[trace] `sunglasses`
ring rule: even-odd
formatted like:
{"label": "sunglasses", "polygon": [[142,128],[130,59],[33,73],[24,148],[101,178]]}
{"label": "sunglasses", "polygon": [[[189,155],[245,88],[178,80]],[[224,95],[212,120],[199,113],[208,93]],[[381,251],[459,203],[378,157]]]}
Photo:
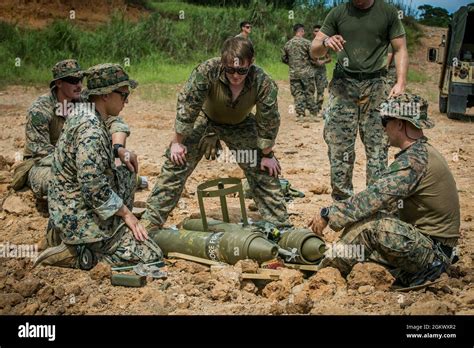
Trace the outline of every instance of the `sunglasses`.
{"label": "sunglasses", "polygon": [[249,25],[245,25],[247,26],[243,26],[248,29],[252,27]]}
{"label": "sunglasses", "polygon": [[75,77],[69,76],[67,77],[61,78],[61,81],[63,81],[69,84],[76,85],[83,82],[83,77]]}
{"label": "sunglasses", "polygon": [[237,73],[236,72],[240,75],[246,75],[249,71],[250,67],[246,68],[240,67],[236,68],[232,67],[224,67],[226,73],[233,74]]}
{"label": "sunglasses", "polygon": [[130,92],[124,92],[116,90],[112,91],[114,93],[120,94],[122,98],[123,101],[126,101],[128,98],[130,94]]}
{"label": "sunglasses", "polygon": [[395,119],[394,117],[384,116],[381,119],[382,122],[382,126],[385,128],[387,126],[388,122]]}

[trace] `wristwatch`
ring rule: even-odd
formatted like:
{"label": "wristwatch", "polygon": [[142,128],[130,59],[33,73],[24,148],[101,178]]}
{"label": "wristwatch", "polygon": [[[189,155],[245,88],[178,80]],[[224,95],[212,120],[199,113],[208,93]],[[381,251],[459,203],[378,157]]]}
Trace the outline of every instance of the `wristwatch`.
{"label": "wristwatch", "polygon": [[330,211],[329,208],[325,207],[323,208],[322,208],[320,212],[320,216],[327,222],[329,222],[329,215]]}
{"label": "wristwatch", "polygon": [[272,158],[274,157],[274,153],[275,152],[271,151],[267,154],[264,154],[262,151],[262,157],[267,158]]}
{"label": "wristwatch", "polygon": [[327,41],[327,39],[328,41],[330,37],[326,37],[323,41],[323,46],[326,47],[327,47],[326,43]]}
{"label": "wristwatch", "polygon": [[124,146],[121,144],[114,144],[113,146],[113,150],[114,156],[115,158],[119,158],[119,156],[118,152],[119,148],[123,148]]}

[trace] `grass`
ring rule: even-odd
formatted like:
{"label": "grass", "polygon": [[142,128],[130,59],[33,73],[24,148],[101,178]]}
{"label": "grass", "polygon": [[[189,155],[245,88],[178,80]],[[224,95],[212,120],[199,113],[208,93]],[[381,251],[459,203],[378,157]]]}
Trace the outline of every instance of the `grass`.
{"label": "grass", "polygon": [[[298,8],[294,9],[294,19],[288,18],[288,11],[267,6],[261,1],[253,1],[250,7],[214,7],[193,5],[182,2],[162,1],[130,0],[130,3],[140,4],[145,3],[151,10],[151,15],[135,23],[127,21],[122,13],[117,12],[112,14],[110,21],[93,30],[84,30],[71,21],[56,21],[42,30],[35,30],[5,23],[0,21],[0,83],[5,84],[47,84],[51,77],[51,67],[59,60],[70,58],[77,58],[83,68],[105,62],[113,62],[122,64],[130,74],[142,84],[174,84],[183,83],[197,64],[209,58],[219,55],[221,43],[228,37],[237,34],[239,22],[244,19],[252,20],[256,29],[252,34],[252,40],[256,47],[256,62],[277,80],[286,80],[288,76],[288,67],[280,62],[280,50],[289,38],[292,25],[299,21],[310,27],[315,23],[321,23],[328,11],[327,7],[311,11]],[[420,34],[414,21],[406,19],[409,48],[415,47]],[[16,58],[20,58],[20,66],[15,66]],[[328,75],[332,75],[332,65],[328,70]],[[416,75],[412,78],[419,80],[420,76]],[[124,64],[129,59],[130,65]],[[180,14],[185,16],[180,19]]]}
{"label": "grass", "polygon": [[421,83],[425,83],[427,80],[428,82],[428,76],[424,73],[423,72],[412,69],[409,69],[407,78],[409,83],[410,82]]}

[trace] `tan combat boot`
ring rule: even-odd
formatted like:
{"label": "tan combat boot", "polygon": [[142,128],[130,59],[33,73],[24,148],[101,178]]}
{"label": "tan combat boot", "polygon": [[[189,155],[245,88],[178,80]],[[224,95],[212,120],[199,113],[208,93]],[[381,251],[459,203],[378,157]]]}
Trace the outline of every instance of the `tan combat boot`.
{"label": "tan combat boot", "polygon": [[77,263],[78,259],[77,257],[77,253],[74,247],[68,246],[62,242],[62,243],[57,246],[51,247],[39,254],[34,263],[33,267],[36,267],[38,265],[47,265],[61,267],[73,268],[77,268]]}

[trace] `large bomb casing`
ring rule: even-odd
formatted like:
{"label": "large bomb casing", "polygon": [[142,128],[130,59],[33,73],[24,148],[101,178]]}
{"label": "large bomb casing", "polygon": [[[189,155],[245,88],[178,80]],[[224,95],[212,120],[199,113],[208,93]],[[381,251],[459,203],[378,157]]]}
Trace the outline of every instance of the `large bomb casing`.
{"label": "large bomb casing", "polygon": [[[202,221],[198,219],[190,219],[183,224],[183,228],[178,230],[170,229],[160,229],[156,228],[149,231],[149,235],[160,247],[166,256],[169,252],[177,252],[207,259],[223,262],[230,264],[234,264],[243,259],[252,259],[260,263],[273,259],[278,255],[278,246],[264,238],[262,234],[258,232],[253,232],[249,229],[236,224],[230,224],[217,221],[218,220],[209,221],[209,232],[199,231],[199,222],[202,228]],[[197,228],[193,230],[187,229],[190,227]]]}
{"label": "large bomb casing", "polygon": [[282,236],[278,243],[281,248],[289,251],[296,250],[296,256],[291,262],[303,264],[314,264],[324,256],[326,249],[324,241],[316,236],[313,232],[307,229],[295,229],[282,233]]}

